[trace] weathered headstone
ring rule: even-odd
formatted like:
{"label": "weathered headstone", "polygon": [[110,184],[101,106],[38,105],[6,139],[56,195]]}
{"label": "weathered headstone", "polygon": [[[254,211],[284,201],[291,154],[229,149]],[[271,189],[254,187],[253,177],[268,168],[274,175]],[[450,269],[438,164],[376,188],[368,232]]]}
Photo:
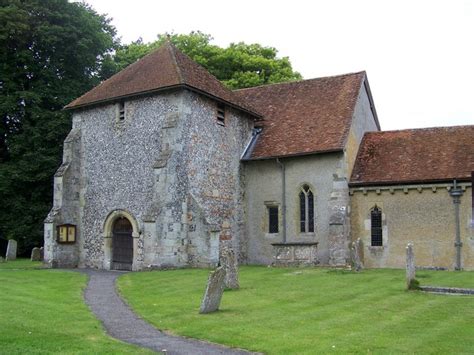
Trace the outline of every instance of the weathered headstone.
{"label": "weathered headstone", "polygon": [[407,287],[408,289],[412,289],[416,280],[415,258],[413,248],[413,244],[409,243],[406,248],[406,277]]}
{"label": "weathered headstone", "polygon": [[352,243],[351,249],[351,253],[352,265],[355,271],[359,271],[362,270],[363,266],[362,259],[362,243],[359,237],[355,242]]}
{"label": "weathered headstone", "polygon": [[213,312],[218,310],[224,290],[225,286],[225,277],[226,273],[225,268],[221,266],[215,269],[217,270],[211,272],[208,279],[207,285],[204,296],[202,300],[199,313],[203,314]]}
{"label": "weathered headstone", "polygon": [[36,247],[35,246],[32,250],[31,255],[31,261],[41,261],[41,255],[40,248]]}
{"label": "weathered headstone", "polygon": [[40,256],[42,262],[44,259],[44,247],[41,247],[40,250]]}
{"label": "weathered headstone", "polygon": [[226,273],[225,278],[225,287],[231,289],[239,289],[238,263],[236,256],[232,248],[224,247],[221,253],[221,266],[224,267]]}
{"label": "weathered headstone", "polygon": [[0,263],[3,263],[4,262],[4,258],[0,256]]}
{"label": "weathered headstone", "polygon": [[17,254],[17,243],[15,240],[11,239],[8,242],[7,250],[6,254],[6,258],[5,258],[7,261],[16,260]]}

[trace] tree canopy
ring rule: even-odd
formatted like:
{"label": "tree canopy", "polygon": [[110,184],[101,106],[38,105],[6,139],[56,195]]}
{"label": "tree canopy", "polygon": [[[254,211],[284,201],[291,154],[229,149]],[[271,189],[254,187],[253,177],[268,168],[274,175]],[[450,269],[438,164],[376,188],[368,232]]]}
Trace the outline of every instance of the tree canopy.
{"label": "tree canopy", "polygon": [[302,78],[300,74],[293,70],[288,57],[277,58],[278,50],[272,47],[266,47],[259,44],[232,43],[225,49],[210,43],[213,37],[198,31],[187,34],[159,34],[157,40],[146,44],[140,39],[127,45],[119,46],[115,53],[107,57],[103,65],[102,78],[107,78],[160,46],[168,40],[198,63],[204,67],[227,86],[232,89],[250,87],[267,84],[298,80]]}
{"label": "tree canopy", "polygon": [[71,126],[70,114],[60,110],[68,103],[101,81],[99,75],[104,57],[116,46],[115,30],[104,16],[100,16],[88,6],[82,3],[70,3],[66,0],[0,0],[0,59],[0,231],[4,236],[18,240],[20,251],[42,243],[42,222],[51,207],[53,175],[61,162],[62,143]]}

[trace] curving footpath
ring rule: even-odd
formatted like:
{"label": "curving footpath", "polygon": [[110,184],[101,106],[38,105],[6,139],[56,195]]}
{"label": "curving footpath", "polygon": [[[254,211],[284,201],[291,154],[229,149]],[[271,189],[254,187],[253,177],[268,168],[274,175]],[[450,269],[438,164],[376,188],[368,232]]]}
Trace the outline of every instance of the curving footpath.
{"label": "curving footpath", "polygon": [[121,298],[116,291],[115,282],[118,276],[124,272],[112,271],[88,270],[80,270],[89,276],[89,281],[84,296],[87,304],[98,319],[100,319],[109,335],[120,340],[159,352],[164,352],[171,354],[249,354],[249,352],[239,349],[228,348],[223,346],[192,339],[169,335],[158,330],[135,314]]}

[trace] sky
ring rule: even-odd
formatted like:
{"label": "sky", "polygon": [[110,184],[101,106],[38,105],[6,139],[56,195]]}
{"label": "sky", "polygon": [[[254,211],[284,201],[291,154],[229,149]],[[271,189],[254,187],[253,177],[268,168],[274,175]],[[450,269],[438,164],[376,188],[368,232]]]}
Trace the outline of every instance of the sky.
{"label": "sky", "polygon": [[236,1],[196,0],[146,1],[86,0],[97,12],[113,18],[112,23],[125,44],[141,37],[146,42],[154,40],[159,33],[188,33],[196,30],[212,35],[214,44],[224,47],[233,42],[257,43],[278,49],[280,57],[288,56],[294,69],[306,79],[366,70],[382,130],[474,124],[474,0],[394,0],[328,0],[324,1],[314,0],[240,0]]}

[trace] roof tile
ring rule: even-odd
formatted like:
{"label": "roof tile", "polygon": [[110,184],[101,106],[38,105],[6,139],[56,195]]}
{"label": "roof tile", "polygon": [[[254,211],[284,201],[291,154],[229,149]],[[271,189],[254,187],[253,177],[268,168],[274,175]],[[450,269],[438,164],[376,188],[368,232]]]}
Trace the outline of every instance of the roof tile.
{"label": "roof tile", "polygon": [[454,179],[463,180],[469,180],[474,169],[474,126],[445,127],[378,132],[369,132],[365,134],[360,146],[350,182],[353,186],[394,184],[399,183],[411,183],[445,181]]}
{"label": "roof tile", "polygon": [[232,91],[228,89],[216,78],[205,69],[180,51],[170,43],[165,43],[161,47],[132,64],[75,100],[68,104],[65,108],[73,109],[116,100],[124,97],[135,96],[174,87],[186,87],[223,101],[258,117],[261,115],[253,108],[237,97]]}
{"label": "roof tile", "polygon": [[352,122],[352,117],[362,83],[365,77],[365,72],[350,74],[256,87],[234,91],[239,97],[264,115],[263,130],[249,159],[259,159],[342,150]]}

